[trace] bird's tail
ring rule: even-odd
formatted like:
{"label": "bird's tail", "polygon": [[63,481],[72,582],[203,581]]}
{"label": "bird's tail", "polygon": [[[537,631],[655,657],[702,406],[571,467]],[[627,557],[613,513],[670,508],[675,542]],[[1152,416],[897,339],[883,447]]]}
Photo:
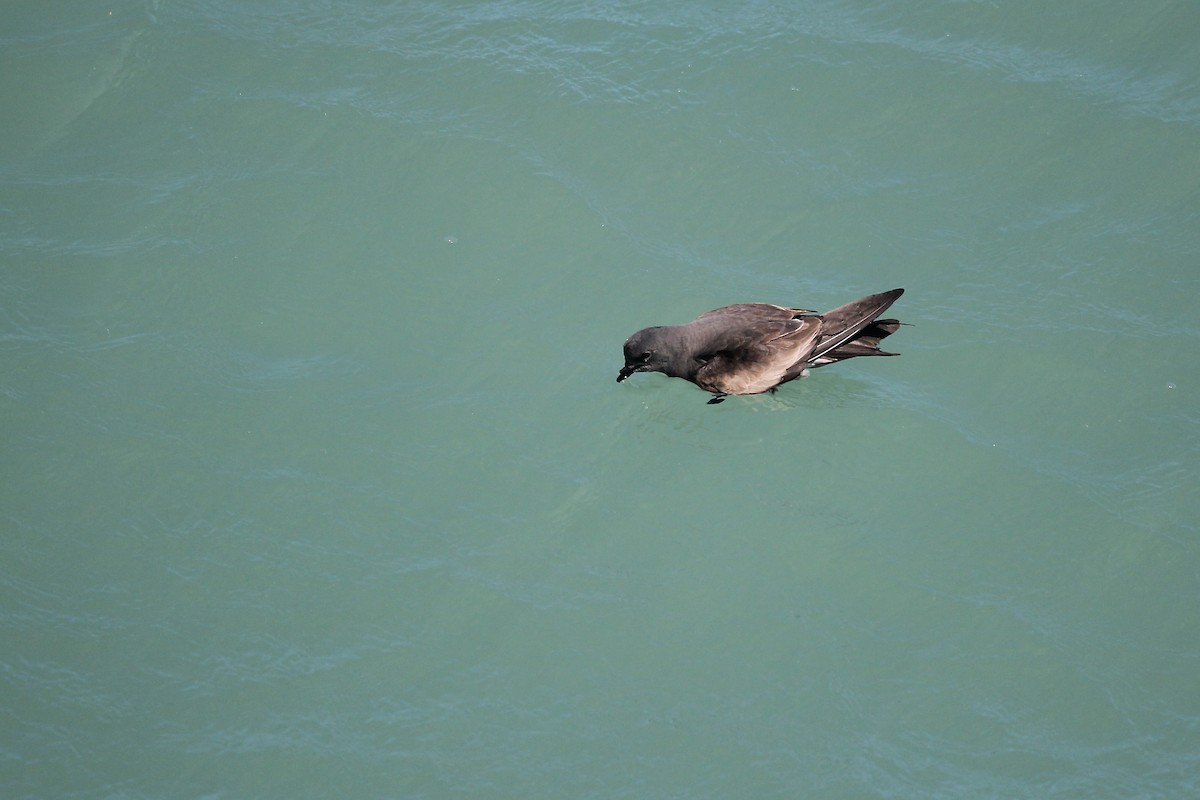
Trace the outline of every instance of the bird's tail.
{"label": "bird's tail", "polygon": [[880,341],[896,331],[902,323],[894,319],[875,319],[903,294],[904,289],[895,289],[890,291],[868,296],[852,302],[821,315],[823,332],[815,347],[811,360],[812,366],[820,366],[837,361],[858,356],[890,356],[898,354],[879,350]]}
{"label": "bird's tail", "polygon": [[859,356],[894,356],[900,354],[879,349],[880,341],[896,331],[902,323],[895,319],[876,320],[862,330],[858,336],[845,344],[823,354],[820,365]]}

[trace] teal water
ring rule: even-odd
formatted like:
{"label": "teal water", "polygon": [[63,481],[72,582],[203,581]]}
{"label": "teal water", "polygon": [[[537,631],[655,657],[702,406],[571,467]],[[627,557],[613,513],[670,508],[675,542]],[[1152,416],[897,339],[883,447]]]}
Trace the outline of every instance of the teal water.
{"label": "teal water", "polygon": [[[6,798],[1015,798],[1180,798],[1200,795],[1200,322],[1200,6],[1186,0],[1075,3],[985,2],[600,3],[157,0],[53,0],[0,10],[0,649],[0,795]],[[624,338],[644,325],[682,322],[715,305],[754,300],[824,309],[897,285],[908,289],[893,313],[910,324],[889,340],[904,357],[843,363],[768,395],[709,405],[696,387],[655,374],[615,383]]]}

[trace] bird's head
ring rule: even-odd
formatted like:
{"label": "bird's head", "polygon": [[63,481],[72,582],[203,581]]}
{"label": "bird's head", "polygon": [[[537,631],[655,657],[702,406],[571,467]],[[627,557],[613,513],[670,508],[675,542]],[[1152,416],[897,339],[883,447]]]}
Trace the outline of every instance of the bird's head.
{"label": "bird's head", "polygon": [[662,347],[663,342],[662,327],[651,327],[640,330],[628,338],[624,345],[625,366],[620,370],[616,380],[620,382],[636,372],[663,371],[669,362],[669,357]]}

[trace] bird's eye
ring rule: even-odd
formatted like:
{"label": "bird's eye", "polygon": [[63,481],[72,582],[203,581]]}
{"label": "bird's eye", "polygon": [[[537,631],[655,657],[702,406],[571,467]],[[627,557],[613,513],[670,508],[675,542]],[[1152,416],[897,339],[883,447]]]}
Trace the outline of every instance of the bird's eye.
{"label": "bird's eye", "polygon": [[639,361],[644,362],[648,362],[652,356],[651,352],[648,351],[643,353],[639,357]]}

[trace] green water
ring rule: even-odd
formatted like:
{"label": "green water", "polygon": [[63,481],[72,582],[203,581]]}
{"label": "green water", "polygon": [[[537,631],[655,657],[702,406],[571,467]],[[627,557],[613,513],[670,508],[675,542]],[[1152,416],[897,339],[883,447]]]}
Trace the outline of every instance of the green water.
{"label": "green water", "polygon": [[[153,1],[95,4],[66,0],[0,10],[0,685],[0,796],[23,797],[1188,798],[1200,791],[1200,543],[1198,539],[1200,214],[1200,7],[1193,3],[813,2],[716,5]],[[897,285],[908,290],[891,312],[909,324],[887,342],[904,356],[837,364],[771,394],[708,406],[698,388],[654,374],[615,383],[626,335],[731,302],[761,301],[823,309]]]}

